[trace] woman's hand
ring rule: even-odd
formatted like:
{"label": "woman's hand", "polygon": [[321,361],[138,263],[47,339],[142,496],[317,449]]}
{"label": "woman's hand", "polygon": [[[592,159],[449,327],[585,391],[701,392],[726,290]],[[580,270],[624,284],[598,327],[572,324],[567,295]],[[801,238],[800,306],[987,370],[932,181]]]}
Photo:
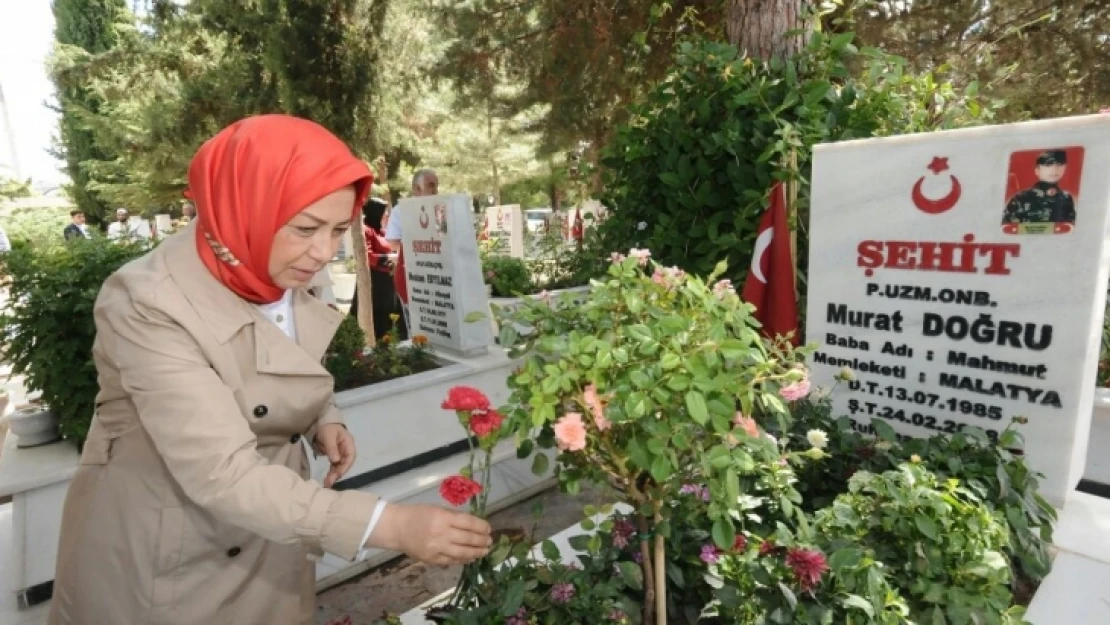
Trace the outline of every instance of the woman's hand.
{"label": "woman's hand", "polygon": [[419,504],[391,504],[386,507],[378,524],[371,536],[368,545],[403,552],[413,558],[430,564],[443,565],[465,564],[487,555],[492,542],[490,524],[484,520],[471,515],[435,506]]}
{"label": "woman's hand", "polygon": [[318,452],[327,456],[331,465],[329,471],[323,481],[323,487],[329,488],[345,475],[353,465],[356,457],[355,439],[343,425],[336,423],[328,423],[319,427],[314,440],[314,445]]}

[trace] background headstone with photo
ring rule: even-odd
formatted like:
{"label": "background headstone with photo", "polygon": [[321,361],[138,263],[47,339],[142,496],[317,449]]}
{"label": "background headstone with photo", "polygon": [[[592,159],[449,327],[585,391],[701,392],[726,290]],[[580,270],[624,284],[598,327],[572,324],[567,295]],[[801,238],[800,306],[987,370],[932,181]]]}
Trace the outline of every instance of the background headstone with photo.
{"label": "background headstone with photo", "polygon": [[[814,385],[831,386],[839,369],[850,365],[858,379],[833,393],[834,415],[849,415],[855,427],[867,431],[879,420],[905,435],[924,436],[978,426],[996,438],[1017,415],[1029,419],[1021,428],[1030,465],[1046,475],[1041,491],[1052,504],[1061,505],[1082,476],[1089,432],[1108,271],[1106,238],[1110,188],[1110,116],[1101,115],[817,146],[813,165],[807,339],[822,345],[811,360]],[[1017,222],[1007,210],[1017,194],[1026,191],[1032,205]],[[1056,208],[1070,200],[1075,209],[1074,222]],[[1066,159],[1065,171],[1040,164]]]}
{"label": "background headstone with photo", "polygon": [[390,217],[401,220],[405,267],[409,299],[408,310],[411,335],[425,335],[435,347],[466,356],[483,354],[494,341],[488,320],[489,310],[487,294],[482,275],[470,198],[464,194],[406,198],[400,201]]}
{"label": "background headstone with photo", "polygon": [[503,241],[506,246],[508,255],[514,258],[524,258],[525,254],[524,233],[525,225],[523,212],[519,204],[494,206],[485,208],[485,220],[486,234],[490,237],[495,237]]}

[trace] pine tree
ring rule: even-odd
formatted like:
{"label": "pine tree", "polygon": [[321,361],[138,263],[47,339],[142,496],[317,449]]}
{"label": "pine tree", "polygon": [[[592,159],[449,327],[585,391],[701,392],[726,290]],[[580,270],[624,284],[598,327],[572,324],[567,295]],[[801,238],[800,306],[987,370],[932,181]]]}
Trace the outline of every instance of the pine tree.
{"label": "pine tree", "polygon": [[[109,209],[89,187],[90,177],[85,163],[92,161],[110,161],[114,157],[97,144],[93,134],[83,121],[83,115],[97,114],[103,103],[72,76],[55,72],[53,76],[61,115],[59,155],[64,159],[71,182],[68,191],[79,209],[83,210],[92,224],[101,221]],[[55,40],[61,46],[72,46],[90,54],[98,54],[110,50],[118,43],[117,26],[133,20],[125,0],[54,0],[53,7],[55,22]]]}

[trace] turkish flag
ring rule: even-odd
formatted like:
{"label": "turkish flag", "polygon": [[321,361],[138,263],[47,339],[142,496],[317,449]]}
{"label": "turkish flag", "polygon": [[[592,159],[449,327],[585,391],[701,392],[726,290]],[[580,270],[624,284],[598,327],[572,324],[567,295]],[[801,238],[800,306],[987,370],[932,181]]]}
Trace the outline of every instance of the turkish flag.
{"label": "turkish flag", "polygon": [[776,182],[771,192],[770,205],[762,217],[751,265],[742,293],[742,299],[756,307],[755,317],[763,326],[764,334],[770,338],[792,334],[791,342],[795,345],[799,344],[797,301],[795,291],[795,270],[790,243],[790,232],[787,221],[785,190],[781,182]]}
{"label": "turkish flag", "polygon": [[409,300],[407,290],[407,280],[405,272],[405,265],[403,249],[398,253],[398,259],[393,272],[393,280],[396,293],[400,298],[403,304],[407,305]]}

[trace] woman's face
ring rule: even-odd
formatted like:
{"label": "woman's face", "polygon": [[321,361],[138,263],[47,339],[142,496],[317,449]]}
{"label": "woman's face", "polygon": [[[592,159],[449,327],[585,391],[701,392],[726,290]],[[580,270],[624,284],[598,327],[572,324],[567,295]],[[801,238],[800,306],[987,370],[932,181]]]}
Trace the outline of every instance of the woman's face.
{"label": "woman's face", "polygon": [[280,229],[274,237],[269,264],[269,272],[274,285],[284,289],[305,286],[335,255],[344,235],[350,226],[356,195],[354,186],[347,186],[328,195],[305,208]]}

